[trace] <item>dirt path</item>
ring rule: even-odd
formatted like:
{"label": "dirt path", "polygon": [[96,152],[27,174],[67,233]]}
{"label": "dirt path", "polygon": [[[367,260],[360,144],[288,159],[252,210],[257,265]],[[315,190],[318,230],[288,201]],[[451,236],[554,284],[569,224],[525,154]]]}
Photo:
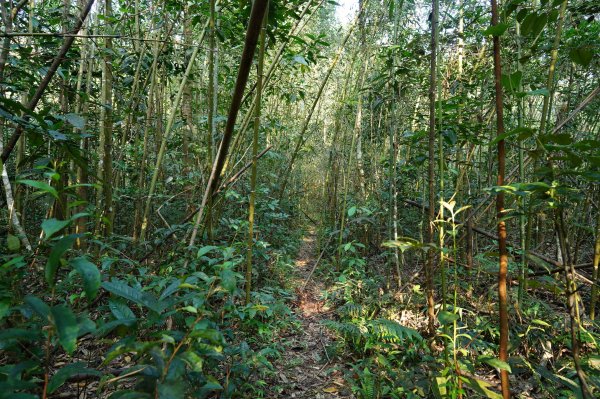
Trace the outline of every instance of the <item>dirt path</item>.
{"label": "dirt path", "polygon": [[336,398],[353,398],[350,389],[345,386],[342,372],[343,366],[335,359],[330,358],[326,348],[332,345],[333,338],[322,323],[330,314],[329,310],[321,299],[321,293],[325,287],[319,282],[311,278],[304,290],[302,288],[315,263],[317,255],[315,238],[312,234],[304,238],[295,263],[296,268],[293,283],[298,298],[293,308],[296,315],[301,324],[299,331],[285,339],[285,353],[278,367],[280,384],[283,389],[277,398],[329,399]]}

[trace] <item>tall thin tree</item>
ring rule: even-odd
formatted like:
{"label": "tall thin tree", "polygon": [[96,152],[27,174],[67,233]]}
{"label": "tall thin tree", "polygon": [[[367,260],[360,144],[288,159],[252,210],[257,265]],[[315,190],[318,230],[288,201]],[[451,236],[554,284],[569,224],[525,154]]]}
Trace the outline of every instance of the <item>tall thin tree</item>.
{"label": "tall thin tree", "polygon": [[[500,335],[499,356],[500,360],[506,362],[508,359],[508,335],[509,331],[508,320],[507,289],[508,258],[506,225],[504,219],[504,194],[501,190],[497,195],[496,200],[497,224],[499,251],[498,292],[499,303]],[[503,109],[503,92],[501,83],[502,75],[501,69],[500,40],[499,34],[493,34],[493,51],[496,119],[497,137],[504,135]],[[497,159],[498,163],[497,186],[503,186],[505,175],[505,141],[502,139],[497,142]],[[507,370],[503,368],[501,371],[501,379],[502,395],[504,399],[510,398],[509,376]],[[499,15],[497,1],[491,0],[491,6],[492,12],[491,23],[494,28],[499,24]]]}

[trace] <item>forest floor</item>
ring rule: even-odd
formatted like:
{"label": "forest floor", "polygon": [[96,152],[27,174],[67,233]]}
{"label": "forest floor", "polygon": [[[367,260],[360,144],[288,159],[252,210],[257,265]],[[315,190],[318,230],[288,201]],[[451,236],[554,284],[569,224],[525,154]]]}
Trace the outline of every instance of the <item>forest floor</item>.
{"label": "forest floor", "polygon": [[326,288],[323,283],[312,278],[304,285],[311,272],[316,261],[316,245],[314,233],[310,232],[303,239],[295,264],[295,269],[291,284],[297,295],[297,299],[293,304],[292,309],[301,326],[289,336],[283,342],[284,349],[282,357],[276,365],[278,372],[280,391],[276,397],[312,399],[354,398],[351,391],[346,385],[343,377],[344,365],[340,360],[330,355],[335,344],[334,338],[322,323],[332,314],[322,298],[322,293]]}

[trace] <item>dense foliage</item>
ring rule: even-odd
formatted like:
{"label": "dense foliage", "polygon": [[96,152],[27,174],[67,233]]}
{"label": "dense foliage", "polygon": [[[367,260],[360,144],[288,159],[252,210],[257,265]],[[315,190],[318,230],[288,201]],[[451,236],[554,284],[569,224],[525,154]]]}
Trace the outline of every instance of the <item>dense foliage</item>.
{"label": "dense foliage", "polygon": [[[346,387],[355,398],[474,397],[592,398],[600,393],[599,325],[597,319],[600,252],[600,58],[600,5],[587,0],[479,1],[362,0],[340,4],[327,0],[55,1],[0,0],[0,143],[2,179],[0,206],[0,398],[104,397],[117,398],[285,397],[277,375],[286,359],[285,337],[304,328],[295,308],[304,287],[294,286],[295,258],[304,235],[315,234],[319,244],[313,280],[323,282],[322,300],[331,311],[322,323],[336,343],[324,348],[324,364],[343,374]],[[356,9],[344,23],[335,16],[352,3]]]}

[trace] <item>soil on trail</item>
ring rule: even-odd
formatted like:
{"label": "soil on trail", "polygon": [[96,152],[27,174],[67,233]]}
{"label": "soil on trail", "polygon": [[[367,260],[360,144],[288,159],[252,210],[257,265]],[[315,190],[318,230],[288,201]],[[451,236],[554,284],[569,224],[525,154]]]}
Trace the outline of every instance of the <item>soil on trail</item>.
{"label": "soil on trail", "polygon": [[353,398],[351,391],[344,382],[343,375],[344,365],[327,353],[327,349],[332,347],[334,339],[322,323],[331,313],[321,298],[321,294],[325,287],[319,282],[311,278],[303,290],[304,283],[312,270],[317,258],[315,236],[311,234],[304,238],[295,263],[295,272],[293,277],[293,286],[296,292],[297,299],[293,306],[293,310],[301,324],[300,328],[292,335],[285,338],[283,355],[277,367],[278,371],[279,385],[283,388],[276,397],[281,398],[325,399],[338,398]]}

